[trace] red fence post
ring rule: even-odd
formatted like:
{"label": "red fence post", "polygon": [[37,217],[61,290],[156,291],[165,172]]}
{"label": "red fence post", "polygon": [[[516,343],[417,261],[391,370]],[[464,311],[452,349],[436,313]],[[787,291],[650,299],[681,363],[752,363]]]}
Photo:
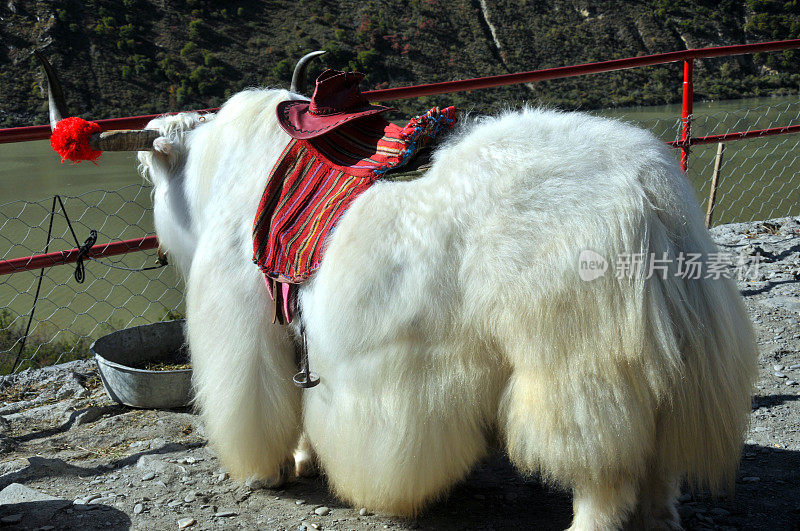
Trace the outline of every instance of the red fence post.
{"label": "red fence post", "polygon": [[693,110],[693,59],[688,59],[684,61],[684,77],[683,86],[682,109],[681,155],[681,168],[684,174],[688,169],[688,163],[691,141],[691,122]]}

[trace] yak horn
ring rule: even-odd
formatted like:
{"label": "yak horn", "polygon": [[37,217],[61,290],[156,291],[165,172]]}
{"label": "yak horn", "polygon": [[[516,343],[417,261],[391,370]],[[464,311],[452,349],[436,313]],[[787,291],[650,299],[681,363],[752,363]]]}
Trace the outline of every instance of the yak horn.
{"label": "yak horn", "polygon": [[[95,134],[91,136],[88,143],[93,150],[100,151],[128,151],[153,150],[153,141],[161,135],[157,130],[144,130],[113,130]],[[55,130],[57,125],[68,113],[62,87],[52,66],[38,50],[34,50],[34,53],[41,63],[45,72],[48,91],[48,105],[51,131]]]}
{"label": "yak horn", "polygon": [[45,72],[47,85],[49,115],[51,130],[54,130],[57,124],[63,117],[68,115],[66,103],[61,85],[52,66],[38,50],[34,50],[35,55],[41,63]]}
{"label": "yak horn", "polygon": [[306,88],[306,71],[308,63],[314,58],[327,52],[323,50],[317,50],[309,53],[303,56],[298,62],[294,70],[291,83],[290,90],[296,93],[303,93]]}
{"label": "yak horn", "polygon": [[158,130],[145,129],[141,130],[113,130],[95,134],[89,139],[89,144],[92,149],[102,151],[130,151],[153,150],[153,142],[162,135]]}

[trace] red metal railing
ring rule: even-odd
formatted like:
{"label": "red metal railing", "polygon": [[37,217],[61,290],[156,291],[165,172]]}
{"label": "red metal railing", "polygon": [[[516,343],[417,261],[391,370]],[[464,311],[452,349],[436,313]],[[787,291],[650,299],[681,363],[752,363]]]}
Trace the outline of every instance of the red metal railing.
{"label": "red metal railing", "polygon": [[[12,128],[0,129],[0,144],[49,139],[51,131],[49,125],[40,125]],[[163,116],[163,114],[148,115],[96,120],[103,131],[113,130],[136,129],[142,129],[151,120],[158,117]],[[218,108],[191,111],[203,113],[219,111]],[[178,114],[176,113],[165,113],[168,114]]]}
{"label": "red metal railing", "polygon": [[[691,138],[691,124],[693,97],[693,61],[697,59],[786,50],[800,48],[800,39],[781,41],[685,50],[659,54],[495,76],[369,91],[365,92],[370,101],[385,101],[526,83],[683,61],[684,69],[681,127],[681,140],[667,143],[672,147],[681,149],[681,166],[684,172],[688,169],[690,146],[718,142],[725,142],[749,138],[800,132],[800,124],[755,131],[748,131],[696,138]],[[72,250],[0,261],[0,275],[73,262],[77,260],[77,248]],[[155,235],[139,239],[96,245],[91,249],[90,256],[108,256],[158,247]],[[48,139],[51,134],[48,125],[0,129],[0,143]],[[102,120],[97,121],[103,130],[143,128],[146,123],[161,115],[148,115]],[[216,112],[216,108],[196,112]],[[134,246],[130,242],[140,242]]]}
{"label": "red metal railing", "polygon": [[[72,263],[78,261],[79,251],[78,247],[72,249],[2,261],[0,261],[0,275]],[[131,252],[149,250],[159,247],[156,235],[96,245],[91,248],[88,254],[88,258],[97,258],[113,256]]]}
{"label": "red metal railing", "polygon": [[[760,130],[753,130],[700,137],[695,137],[691,138],[691,145],[700,145],[748,139],[795,133],[800,133],[800,125],[792,125]],[[667,142],[666,144],[673,148],[682,147],[684,140]]]}

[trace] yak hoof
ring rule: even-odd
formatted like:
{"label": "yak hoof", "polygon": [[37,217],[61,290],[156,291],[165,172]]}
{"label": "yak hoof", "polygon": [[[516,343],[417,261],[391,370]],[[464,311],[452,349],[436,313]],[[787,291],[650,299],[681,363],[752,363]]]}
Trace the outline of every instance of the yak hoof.
{"label": "yak hoof", "polygon": [[267,477],[260,477],[254,476],[246,480],[245,485],[253,490],[264,488],[269,489],[276,489],[285,485],[292,475],[294,464],[292,460],[286,460],[281,466],[278,474]]}
{"label": "yak hoof", "polygon": [[294,453],[294,469],[297,477],[301,477],[308,478],[317,476],[319,472],[316,462],[315,456],[310,452],[303,450],[296,450]]}

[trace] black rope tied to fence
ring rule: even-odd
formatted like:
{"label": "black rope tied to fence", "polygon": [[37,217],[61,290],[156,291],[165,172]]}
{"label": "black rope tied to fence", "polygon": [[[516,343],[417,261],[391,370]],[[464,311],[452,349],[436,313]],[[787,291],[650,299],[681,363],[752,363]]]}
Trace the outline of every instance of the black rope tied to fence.
{"label": "black rope tied to fence", "polygon": [[88,258],[93,261],[101,264],[109,268],[126,271],[133,272],[141,272],[148,271],[161,268],[169,265],[166,256],[157,258],[157,265],[153,266],[146,267],[140,268],[130,268],[119,266],[109,263],[100,260],[95,258],[89,257]]}
{"label": "black rope tied to fence", "polygon": [[[79,249],[74,276],[78,283],[83,283],[85,279],[85,267],[83,261],[85,259],[94,261],[111,268],[134,272],[142,272],[160,268],[168,265],[166,259],[159,256],[156,266],[140,268],[127,268],[104,262],[89,256],[89,252],[96,242],[97,238],[97,231],[93,229],[90,230],[90,235],[85,241],[83,245],[79,245],[78,240],[69,217],[60,196],[55,195],[60,205],[69,229],[75,241],[76,247]],[[55,213],[51,211],[51,217]]]}
{"label": "black rope tied to fence", "polygon": [[88,258],[91,248],[95,245],[97,238],[97,231],[91,228],[90,232],[90,236],[85,240],[84,244],[79,247],[79,251],[76,263],[76,268],[74,272],[74,278],[79,283],[83,283],[85,279],[85,267],[83,261],[84,258]]}
{"label": "black rope tied to fence", "polygon": [[[166,259],[159,257],[158,265],[144,268],[133,269],[116,266],[93,259],[89,254],[92,247],[96,244],[98,233],[92,228],[88,238],[80,245],[63,201],[59,195],[54,195],[49,218],[49,223],[44,254],[48,254],[52,235],[53,222],[56,212],[56,205],[60,206],[70,232],[78,249],[78,253],[74,275],[75,280],[79,283],[85,283],[85,270],[84,259],[94,260],[108,267],[137,272],[161,268],[167,265]],[[14,373],[21,359],[30,331],[40,293],[45,267],[40,269],[36,291],[25,332],[21,339],[20,347],[9,374]]]}
{"label": "black rope tied to fence", "polygon": [[[90,235],[85,241],[83,245],[80,245],[64,204],[60,196],[55,194],[54,201],[57,200],[60,206],[71,234],[75,242],[76,247],[79,249],[74,277],[79,284],[85,282],[85,268],[83,260],[89,257],[89,252],[96,242],[97,238],[97,231],[93,229],[90,230]],[[55,204],[50,215],[52,224],[52,218],[55,214]],[[48,236],[48,246],[49,244],[49,234]]]}

